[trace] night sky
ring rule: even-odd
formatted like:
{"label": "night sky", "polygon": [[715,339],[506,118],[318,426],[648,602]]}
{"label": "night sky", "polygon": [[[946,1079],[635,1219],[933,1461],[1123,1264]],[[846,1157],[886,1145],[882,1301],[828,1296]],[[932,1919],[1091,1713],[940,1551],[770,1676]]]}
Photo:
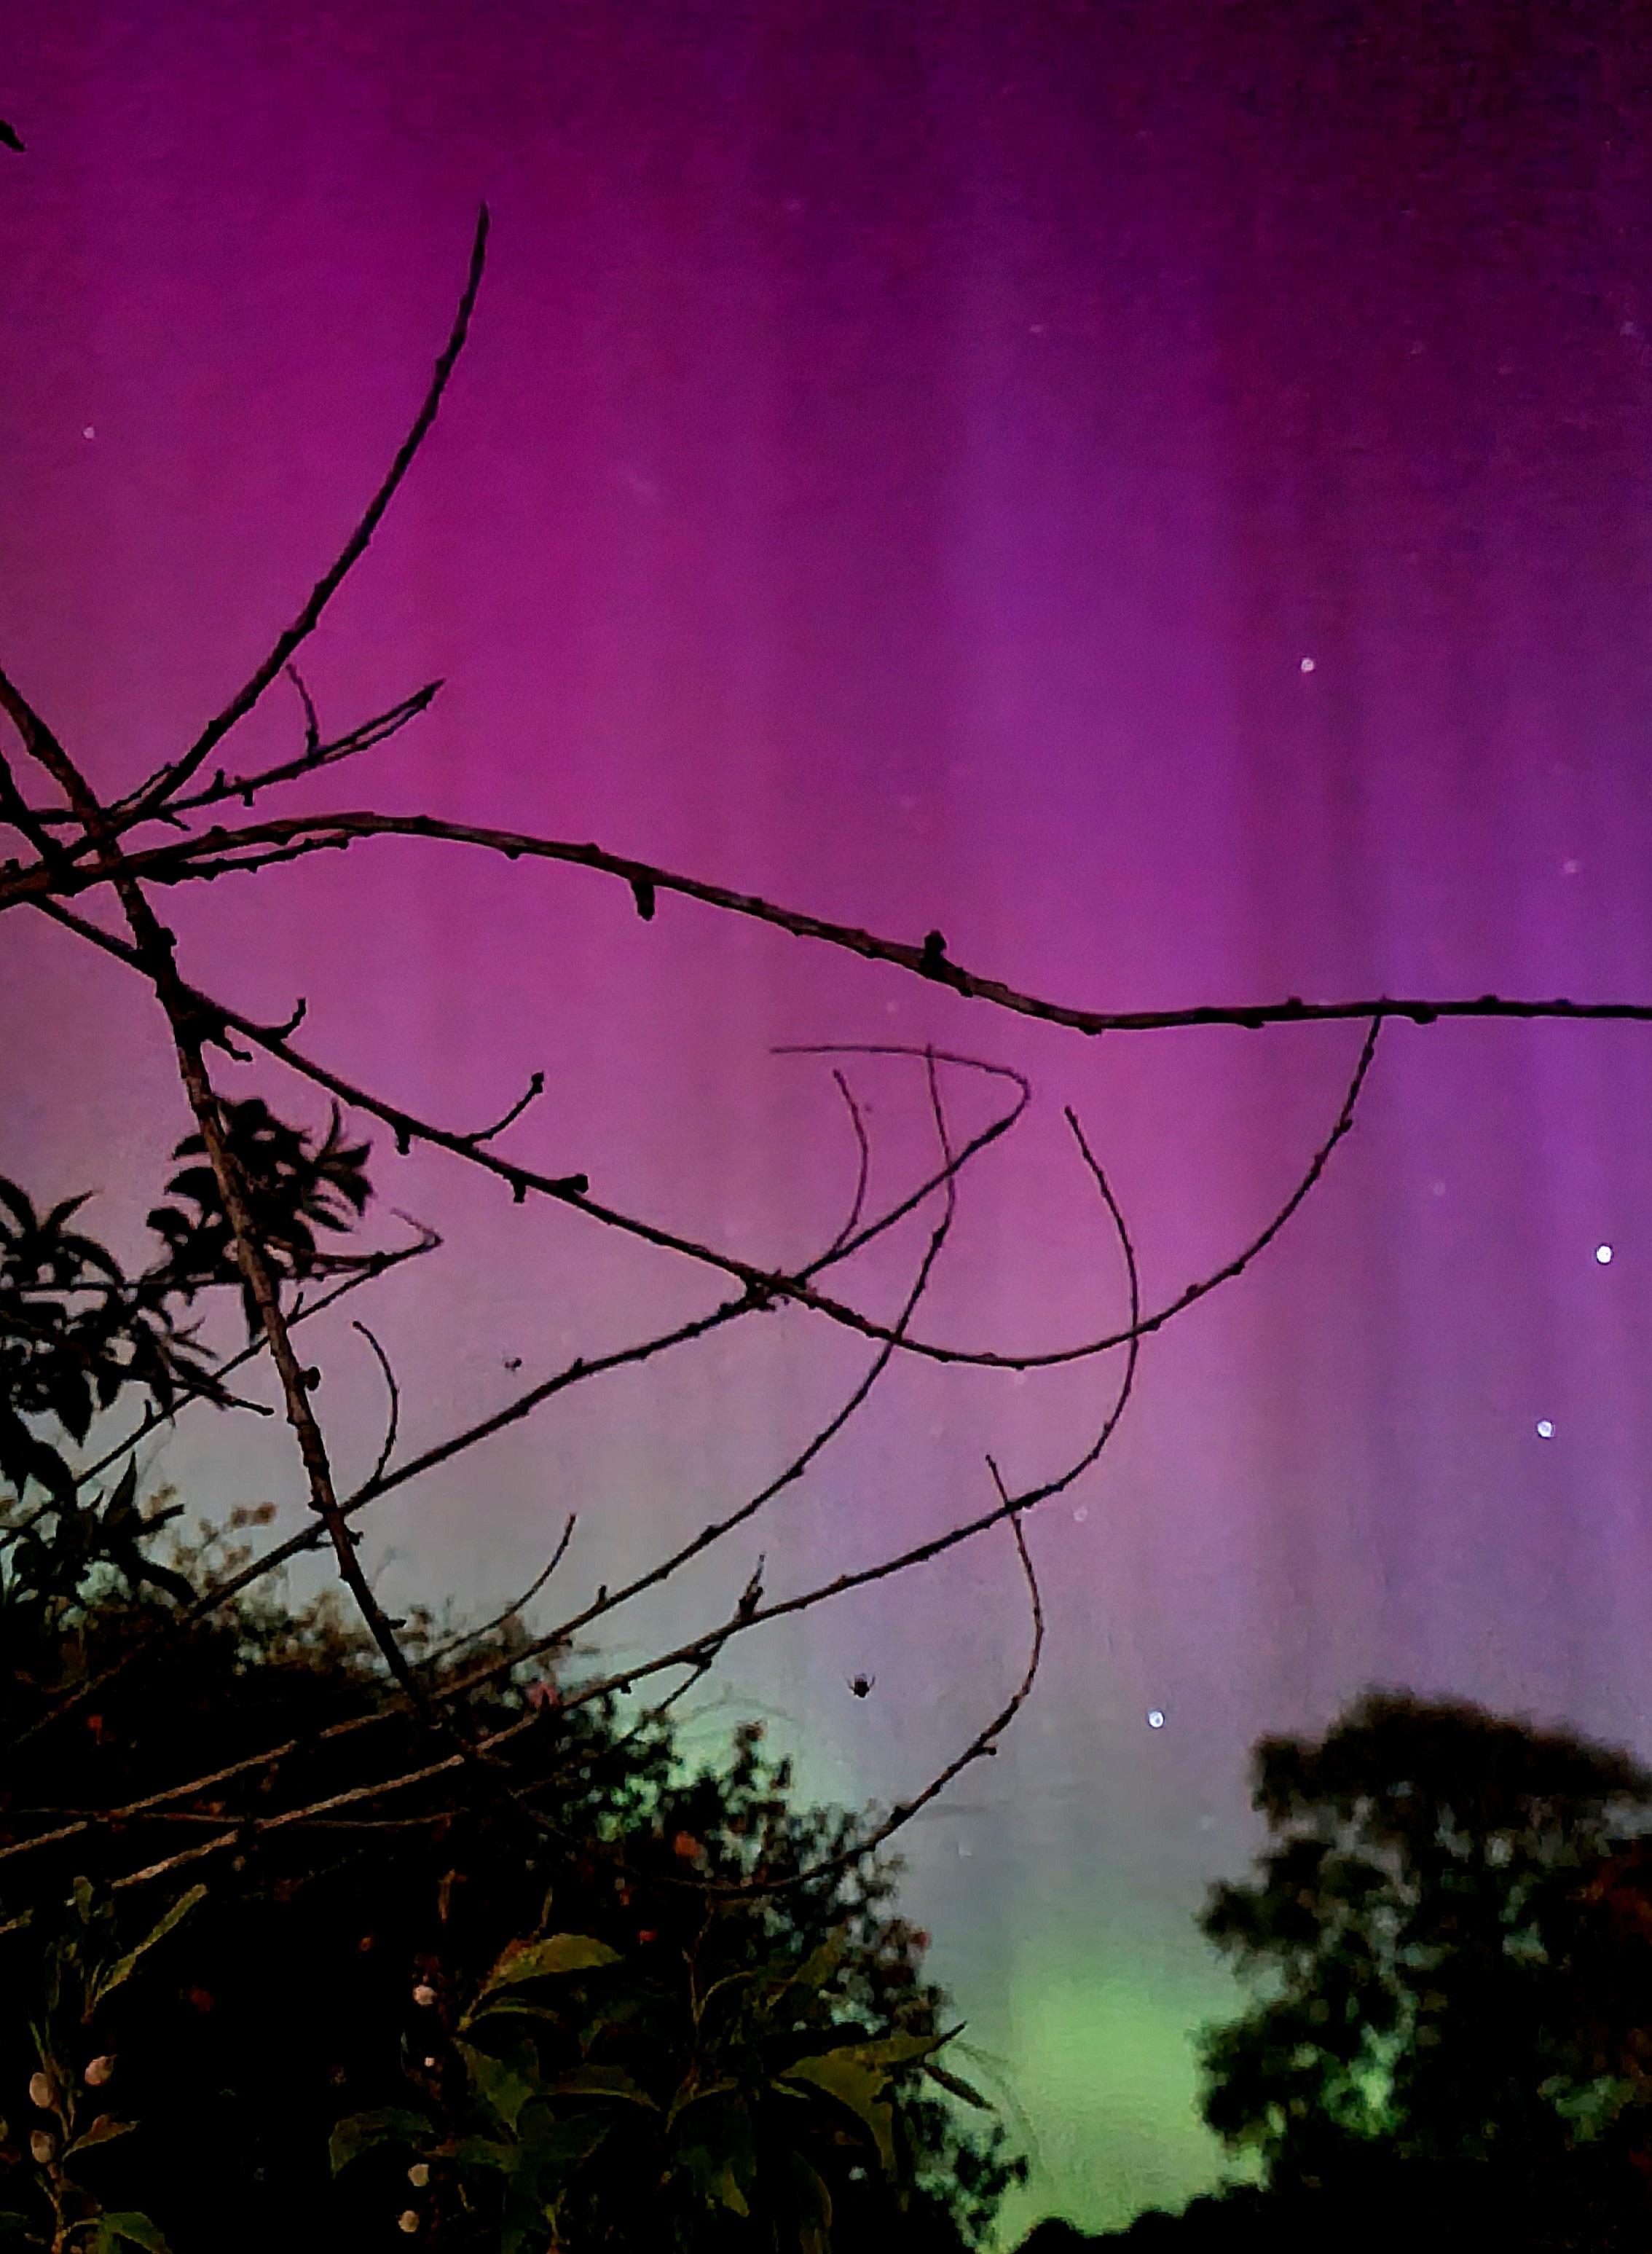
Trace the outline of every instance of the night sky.
{"label": "night sky", "polygon": [[[0,648],[6,667],[110,791],[182,746],[258,659],[354,520],[418,402],[486,198],[494,245],[472,341],[416,472],[306,658],[324,721],[354,720],[436,675],[448,686],[416,729],[312,788],[306,803],[428,810],[599,844],[914,942],[938,925],[955,961],[1066,1001],[1116,1009],[1390,991],[1652,997],[1648,731],[1652,717],[1652,40],[1623,1],[879,7],[358,0],[232,10],[198,0],[10,0],[0,106],[29,144],[0,167]],[[1144,1354],[1137,1403],[1100,1468],[1030,1524],[1050,1618],[1045,1676],[1012,1741],[908,1834],[908,1901],[1040,2157],[1031,2202],[1100,2225],[1212,2181],[1187,2034],[1230,1994],[1191,1923],[1206,1882],[1250,1853],[1245,1755],[1260,1730],[1321,1726],[1368,1682],[1403,1683],[1570,1722],[1652,1755],[1649,1036],[1632,1025],[1390,1026],[1355,1130],[1281,1242]],[[550,1088],[506,1147],[629,1208],[773,1264],[806,1258],[842,1220],[856,1152],[826,1068],[776,1043],[930,1040],[1026,1070],[1035,1110],[970,1177],[925,1334],[1013,1350],[1094,1334],[1124,1311],[1116,1253],[1060,1120],[1073,1103],[1116,1180],[1155,1306],[1254,1232],[1328,1129],[1359,1046],[1358,1026],[1078,1038],[675,899],[645,925],[623,886],[584,872],[386,841],[172,900],[185,974],[270,1018],[307,995],[313,1054],[458,1128],[496,1116],[537,1066]],[[580,1510],[561,1586],[578,1597],[768,1477],[854,1382],[866,1348],[792,1310],[579,1393],[368,1521],[384,1595],[505,1600]],[[369,1318],[397,1363],[415,1446],[564,1362],[715,1303],[715,1278],[379,1137],[382,1201],[437,1222],[447,1248],[385,1284]],[[696,1747],[755,1708],[827,1795],[898,1796],[986,1720],[1024,1663],[1026,1607],[1008,1538],[992,1536],[913,1579],[751,1641],[689,1728]],[[1105,1364],[1018,1377],[906,1366],[754,1538],[614,1635],[620,1653],[726,1610],[762,1546],[775,1592],[986,1507],[986,1448],[1024,1485],[1077,1452],[1116,1375]],[[160,1023],[128,974],[18,910],[0,970],[0,1166],[43,1198],[100,1188],[90,1218],[134,1245],[164,1150],[188,1125]],[[152,1464],[203,1508],[302,1496],[278,1437],[208,1416]],[[852,1065],[888,1192],[927,1155],[922,1074],[900,1060]],[[371,1463],[382,1408],[369,1358],[340,1316],[318,1397],[347,1474]],[[844,1280],[886,1315],[923,1242],[911,1226]],[[302,715],[284,686],[236,738],[238,766],[298,747]],[[312,1096],[257,1071],[226,1083],[318,1117]],[[980,1085],[950,1077],[957,1124],[984,1116]]]}

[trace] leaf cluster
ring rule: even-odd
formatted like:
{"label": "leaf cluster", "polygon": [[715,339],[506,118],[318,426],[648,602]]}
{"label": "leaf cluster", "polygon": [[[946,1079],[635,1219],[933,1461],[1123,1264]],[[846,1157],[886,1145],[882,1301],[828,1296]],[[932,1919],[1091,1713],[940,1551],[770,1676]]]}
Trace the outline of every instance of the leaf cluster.
{"label": "leaf cluster", "polygon": [[[230,1286],[241,1291],[251,1334],[256,1312],[242,1280],[224,1202],[200,1135],[191,1135],[172,1153],[187,1163],[173,1173],[148,1221],[165,1249],[149,1266],[130,1276],[112,1251],[72,1223],[88,1199],[82,1194],[39,1213],[18,1186],[0,1177],[0,1609],[43,1604],[55,1611],[80,1600],[101,1569],[133,1586],[144,1580],[183,1601],[189,1592],[177,1575],[148,1560],[142,1541],[157,1521],[139,1521],[132,1466],[102,1494],[85,1495],[71,1453],[86,1444],[94,1418],[131,1394],[155,1417],[168,1418],[189,1394],[227,1407],[230,1398],[188,1315],[202,1295]],[[219,1107],[230,1162],[277,1283],[296,1286],[313,1278],[358,1272],[372,1264],[368,1256],[320,1249],[317,1230],[347,1231],[368,1204],[368,1144],[347,1143],[336,1107],[324,1136],[279,1121],[258,1098]]]}

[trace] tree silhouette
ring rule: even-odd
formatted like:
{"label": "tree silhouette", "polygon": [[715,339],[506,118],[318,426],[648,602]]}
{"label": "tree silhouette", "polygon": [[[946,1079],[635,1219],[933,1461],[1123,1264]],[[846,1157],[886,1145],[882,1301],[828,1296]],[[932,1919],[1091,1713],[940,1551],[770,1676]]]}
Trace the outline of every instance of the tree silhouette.
{"label": "tree silhouette", "polygon": [[1652,1819],[1652,1775],[1626,1754],[1458,1703],[1375,1692],[1359,1700],[1321,1740],[1266,1739],[1256,1748],[1255,1802],[1270,1832],[1255,1881],[1214,1887],[1201,1922],[1206,1933],[1261,1992],[1250,2010],[1204,2038],[1205,2118],[1230,2146],[1258,2154],[1269,2185],[1278,2190],[1372,2186],[1398,2166],[1440,2188],[1456,2181],[1552,2218],[1597,2211],[1600,2229],[1652,2225],[1642,2154],[1649,2121],[1642,2027],[1652,1999],[1652,1956],[1637,1840]]}

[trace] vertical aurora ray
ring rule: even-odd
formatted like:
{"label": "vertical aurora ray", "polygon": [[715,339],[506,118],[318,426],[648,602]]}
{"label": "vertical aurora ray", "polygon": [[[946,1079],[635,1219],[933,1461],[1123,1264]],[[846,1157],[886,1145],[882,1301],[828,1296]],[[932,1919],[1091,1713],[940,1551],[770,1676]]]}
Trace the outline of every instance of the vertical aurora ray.
{"label": "vertical aurora ray", "polygon": [[[1649,995],[1648,83],[1623,10],[1414,6],[1060,10],[298,5],[275,11],[15,0],[0,104],[30,144],[0,169],[0,647],[99,777],[125,780],[186,736],[290,612],[393,445],[446,318],[477,197],[494,206],[495,254],[472,344],[425,458],[311,662],[326,713],[353,717],[438,674],[451,685],[417,733],[333,783],[338,799],[542,826],[912,937],[939,923],[956,958],[1062,997],[1134,1004],[1390,988]],[[1035,1527],[1051,1611],[1047,1678],[1004,1756],[911,1838],[913,1908],[1040,2138],[1038,2202],[1110,2220],[1209,2178],[1183,2035],[1223,1994],[1190,1925],[1204,1882],[1249,1852],[1242,1764],[1259,1730],[1320,1723],[1371,1678],[1559,1715],[1648,1753],[1648,1043],[1636,1027],[1393,1027],[1360,1127],[1290,1236],[1249,1278],[1158,1341],[1109,1466]],[[1126,1198],[1154,1299],[1225,1254],[1279,1196],[1336,1106],[1351,1028],[1076,1043],[672,902],[648,927],[598,884],[384,848],[178,904],[185,951],[271,1017],[307,992],[316,1048],[447,1119],[493,1116],[536,1064],[552,1086],[519,1147],[681,1224],[788,1255],[834,1228],[853,1164],[830,1086],[775,1041],[926,1037],[1023,1064],[1041,1096],[1022,1144],[983,1169],[928,1326],[979,1342],[1045,1344],[1114,1313],[1119,1286],[1059,1124],[1078,1104]],[[493,1597],[522,1581],[571,1502],[585,1514],[570,1572],[594,1583],[775,1467],[861,1365],[788,1315],[514,1433],[469,1474],[403,1497],[379,1532],[389,1588]],[[540,1364],[701,1303],[696,1279],[412,1158],[385,1186],[466,1248],[381,1302],[419,1438],[503,1396],[502,1357]],[[738,1685],[800,1734],[823,1789],[892,1795],[992,1709],[1023,1648],[1012,1561],[986,1549],[749,1655]],[[0,995],[0,1164],[54,1194],[96,1183],[128,1227],[143,1209],[128,1187],[177,1127],[163,1048],[114,971],[10,925]],[[776,1575],[872,1551],[976,1497],[986,1446],[1021,1477],[1056,1463],[1095,1411],[1095,1372],[1004,1382],[905,1370],[764,1536]],[[214,1500],[284,1488],[280,1455],[214,1424],[178,1442],[164,1469]],[[377,1405],[340,1340],[328,1390],[341,1446],[371,1453]],[[910,1155],[922,1109],[896,1067],[864,1076],[891,1155]],[[290,741],[293,716],[273,699],[246,748]],[[35,1055],[41,1004],[85,1046]],[[682,1600],[710,1602],[744,1578],[744,1557]]]}

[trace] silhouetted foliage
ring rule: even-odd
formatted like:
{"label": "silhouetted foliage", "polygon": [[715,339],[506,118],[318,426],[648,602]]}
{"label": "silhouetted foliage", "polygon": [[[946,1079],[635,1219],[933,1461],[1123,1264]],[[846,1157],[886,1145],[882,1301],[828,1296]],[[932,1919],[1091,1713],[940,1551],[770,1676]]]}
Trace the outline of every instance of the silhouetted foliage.
{"label": "silhouetted foliage", "polygon": [[[7,1600],[72,1593],[101,1556],[95,1505],[81,1505],[64,1442],[84,1445],[94,1418],[130,1390],[164,1416],[192,1392],[223,1404],[228,1396],[210,1356],[180,1320],[203,1292],[229,1285],[242,1290],[250,1332],[257,1327],[221,1199],[199,1134],[188,1136],[172,1154],[192,1162],[172,1175],[148,1222],[166,1245],[164,1255],[132,1277],[107,1247],[71,1223],[90,1195],[68,1197],[42,1214],[17,1184],[0,1177],[0,1487],[10,1488],[13,1511],[38,1490],[51,1501],[50,1568],[44,1540],[0,1530],[0,1584]],[[365,1271],[371,1256],[319,1250],[315,1230],[345,1231],[363,1212],[370,1194],[365,1172],[368,1144],[346,1144],[336,1108],[325,1138],[276,1120],[259,1098],[220,1105],[225,1142],[272,1272],[283,1284]],[[129,1493],[109,1524],[122,1573],[140,1570],[130,1542]],[[60,1427],[60,1437],[46,1438],[45,1422]]]}
{"label": "silhouetted foliage", "polygon": [[1203,2039],[1207,2118],[1230,2146],[1256,2153],[1275,2192],[1327,2192],[1340,2208],[1418,2206],[1424,2181],[1432,2209],[1506,2206],[1534,2244],[1643,2245],[1652,2221],[1647,2169],[1652,2085],[1645,2072],[1652,1970],[1638,1841],[1652,1808],[1652,1777],[1628,1754],[1461,1704],[1371,1693],[1320,1740],[1267,1739],[1256,1748],[1255,1802],[1271,1835],[1255,1882],[1214,1888],[1203,1929],[1261,1992],[1249,2012]]}
{"label": "silhouetted foliage", "polygon": [[[253,1098],[220,1106],[226,1143],[253,1228],[272,1276],[284,1283],[301,1283],[318,1275],[358,1272],[367,1264],[360,1256],[321,1251],[315,1230],[346,1233],[364,1213],[371,1194],[365,1171],[368,1144],[346,1144],[340,1114],[334,1105],[326,1135],[319,1139],[275,1117],[261,1100]],[[215,1284],[241,1285],[249,1336],[260,1327],[256,1306],[242,1283],[234,1236],[201,1136],[194,1133],[178,1144],[173,1156],[192,1161],[168,1181],[166,1200],[150,1212],[148,1223],[168,1244],[170,1287],[188,1297]]]}
{"label": "silhouetted foliage", "polygon": [[[739,1732],[730,1762],[687,1769],[662,1723],[633,1735],[611,1700],[561,1714],[552,1678],[542,1672],[490,1702],[490,1720],[537,1718],[511,1774],[554,1812],[554,1824],[532,1851],[502,1813],[454,1809],[440,1779],[396,1797],[395,1816],[296,1830],[215,1880],[151,1974],[109,1998],[80,2048],[117,2062],[109,2098],[136,2120],[130,2138],[80,2163],[94,2193],[160,2220],[175,2254],[236,2246],[284,2254],[328,2216],[339,2244],[387,2244],[398,2212],[444,2218],[444,2247],[500,2248],[500,2201],[476,2184],[478,2140],[508,2138],[506,2124],[470,2121],[465,2208],[455,2164],[415,2191],[400,2159],[375,2152],[329,2183],[328,2140],[341,2118],[391,2107],[466,2121],[462,2048],[500,2032],[458,2027],[464,2005],[509,1945],[550,1928],[589,1936],[615,1959],[570,2020],[566,1998],[520,1990],[553,2016],[505,2027],[555,2038],[540,2080],[589,2080],[509,2131],[539,2141],[533,2188],[548,2198],[567,2174],[566,2245],[578,2248],[766,2248],[766,2223],[808,2184],[790,2162],[794,2140],[849,2248],[896,2227],[915,2250],[979,2244],[1004,2189],[1019,2174],[996,2124],[971,2132],[943,2094],[921,2088],[920,2056],[952,2023],[920,1968],[924,1939],[891,1913],[889,1870],[846,1870],[836,1883],[719,1904],[682,1880],[786,1875],[846,1844],[853,1818],[794,1805],[788,1768],[766,1760],[756,1726]],[[166,1748],[186,1740],[204,1774],[284,1737],[306,1747],[316,1792],[404,1768],[421,1741],[406,1715],[378,1726],[370,1758],[347,1736],[329,1755],[323,1732],[388,1700],[370,1650],[330,1598],[291,1619],[272,1604],[179,1630],[151,1601],[111,1596],[49,1641],[10,1654],[0,1722],[14,1739],[55,1695],[160,1633],[166,1645],[130,1698],[104,1693],[79,1730],[12,1756],[0,1847],[37,1792],[58,1805],[130,1806],[172,1773]],[[788,2118],[798,2082],[758,2090],[808,2056],[892,2040],[882,2077],[833,2060],[842,2087],[817,2089],[806,2134]],[[116,1866],[123,1827],[101,1827],[29,1859],[31,1893]],[[0,2033],[0,2087],[18,2092],[36,2067],[13,1959],[11,2006]],[[262,1801],[256,1770],[218,1788],[214,1829]],[[667,2149],[667,2114],[698,2076],[707,2118]],[[18,2179],[40,2176],[16,2140],[1,2151],[0,2205],[21,2208]],[[653,2114],[598,2089],[604,2074],[653,2098]],[[190,1827],[156,1816],[148,1832],[162,1852]],[[864,2107],[884,2099],[886,2174]],[[434,1639],[423,1620],[410,1630],[415,1650]],[[151,1914],[125,1908],[121,1919],[136,1931]]]}
{"label": "silhouetted foliage", "polygon": [[[663,1717],[628,1718],[613,1695],[564,1705],[569,1654],[531,1656],[519,1620],[468,1636],[416,1613],[402,1637],[432,1693],[514,1655],[522,1662],[468,1692],[472,1726],[498,1737],[496,1794],[461,1789],[333,1592],[294,1613],[269,1581],[202,1609],[247,1564],[270,1506],[246,1507],[186,1543],[164,1494],[140,1511],[134,1465],[83,1502],[71,1462],[83,1395],[46,1384],[52,1354],[75,1367],[82,1278],[101,1282],[102,1406],[171,1398],[133,1338],[176,1345],[167,1305],[238,1281],[212,1173],[186,1166],[152,1218],[169,1250],[136,1284],[101,1247],[65,1229],[80,1200],[41,1218],[14,1199],[17,1298],[0,1307],[0,1369],[36,1385],[26,1412],[54,1468],[21,1467],[0,1533],[6,1638],[0,1678],[0,1918],[11,1920],[0,2031],[0,2244],[88,2248],[286,2254],[304,2238],[392,2244],[398,2222],[455,2254],[540,2254],[549,2218],[569,2249],[801,2250],[870,2244],[898,2228],[914,2254],[977,2246],[1020,2166],[995,2119],[973,2128],[952,2101],[982,2102],[936,2055],[955,2029],[920,1966],[925,1940],[892,1912],[892,1869],[850,1858],[822,1881],[725,1899],[718,1887],[789,1880],[850,1849],[863,1828],[850,1814],[795,1804],[790,1772],[746,1726],[724,1762],[687,1765]],[[366,1264],[316,1249],[314,1227],[342,1228],[366,1206],[365,1149],[285,1127],[256,1102],[233,1108],[236,1162],[288,1284]],[[554,1934],[577,1935],[584,1970],[548,1983],[521,1970]],[[290,1771],[302,1774],[301,1820],[254,1831]],[[242,1848],[192,1884],[191,1845],[228,1831]],[[408,2123],[422,2111],[426,2133],[394,2149],[360,2119]]]}

